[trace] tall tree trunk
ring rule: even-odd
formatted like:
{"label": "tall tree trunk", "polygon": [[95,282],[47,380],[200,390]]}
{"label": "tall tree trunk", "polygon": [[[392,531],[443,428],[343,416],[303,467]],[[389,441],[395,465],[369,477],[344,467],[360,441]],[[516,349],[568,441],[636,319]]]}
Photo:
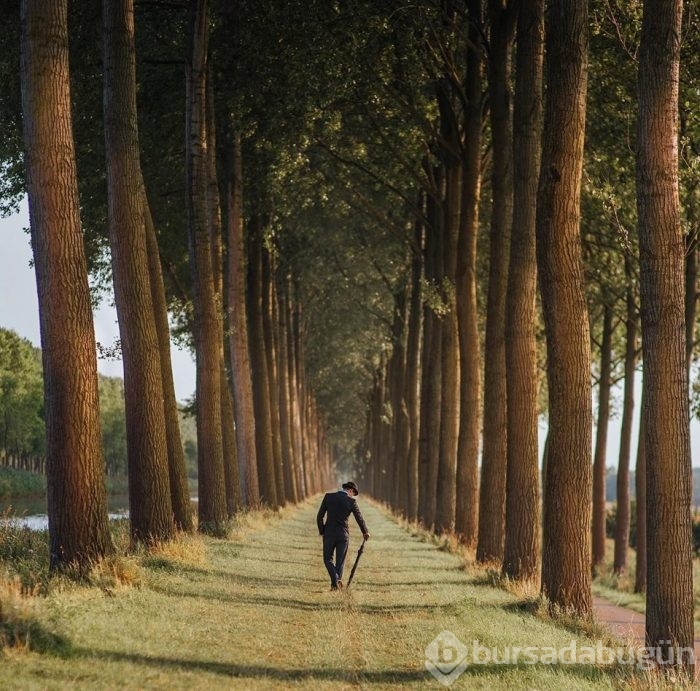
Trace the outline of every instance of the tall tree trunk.
{"label": "tall tree trunk", "polygon": [[598,406],[597,430],[593,470],[593,502],[592,525],[592,566],[595,571],[604,562],[605,556],[606,534],[606,472],[607,442],[610,407],[613,314],[611,306],[605,303],[604,310],[602,338]]}
{"label": "tall tree trunk", "polygon": [[221,408],[220,333],[209,230],[207,192],[208,169],[206,125],[206,87],[208,31],[208,0],[191,0],[191,62],[188,67],[187,92],[187,135],[186,158],[187,180],[187,204],[191,267],[194,290],[194,335],[196,355],[197,423],[199,483],[198,500],[199,530],[216,534],[222,531],[227,517]]}
{"label": "tall tree trunk", "polygon": [[403,506],[405,495],[405,483],[403,479],[407,471],[406,465],[408,453],[409,438],[408,415],[405,396],[406,366],[406,333],[408,317],[407,312],[408,301],[405,289],[394,296],[395,319],[392,337],[393,349],[389,367],[391,389],[392,431],[392,449],[389,454],[393,464],[391,480],[391,491],[390,502],[395,512],[403,513]]}
{"label": "tall tree trunk", "polygon": [[226,365],[224,329],[224,316],[225,308],[223,241],[221,210],[217,168],[217,140],[214,95],[211,66],[209,66],[207,80],[206,118],[207,156],[207,199],[209,232],[212,256],[212,266],[217,314],[217,324],[219,336],[220,383],[222,426],[223,468],[228,517],[232,517],[241,505],[241,491],[237,460],[237,453],[235,436],[233,403]]}
{"label": "tall tree trunk", "polygon": [[271,253],[267,249],[263,249],[263,272],[262,276],[263,300],[262,310],[266,365],[267,374],[272,446],[275,472],[276,491],[279,505],[285,505],[287,494],[281,444],[280,415],[277,402],[279,385],[276,364],[277,351],[278,347],[274,325],[276,321],[273,314],[274,296],[274,272]]}
{"label": "tall tree trunk", "polygon": [[640,247],[640,274],[644,391],[645,443],[647,467],[647,592],[646,641],[669,666],[693,666],[689,654],[679,655],[676,646],[693,649],[693,595],[691,513],[691,475],[684,291],[684,245],[680,220],[678,174],[678,98],[682,1],[645,0],[639,58],[639,103],[637,127],[637,191]]}
{"label": "tall tree trunk", "polygon": [[166,431],[171,500],[176,529],[191,532],[194,528],[192,511],[185,459],[180,430],[178,408],[174,385],[170,348],[170,331],[168,322],[167,305],[156,233],[147,200],[144,197],[144,209],[146,225],[146,236],[151,290],[154,309],[154,319],[159,344]]}
{"label": "tall tree trunk", "polygon": [[307,463],[303,450],[299,374],[299,360],[298,339],[300,314],[295,303],[295,296],[292,283],[290,279],[289,288],[290,297],[288,306],[290,311],[288,315],[289,323],[288,343],[289,357],[289,370],[292,426],[291,430],[295,457],[298,461],[298,478],[297,482],[302,500],[311,494],[307,481],[306,467]]}
{"label": "tall tree trunk", "polygon": [[255,414],[256,448],[261,501],[275,508],[278,504],[277,487],[273,446],[267,365],[263,318],[263,240],[261,223],[256,219],[252,225],[253,236],[250,240],[250,258],[249,273],[250,289],[249,293],[250,309],[250,351],[253,379],[253,395]]}
{"label": "tall tree trunk", "polygon": [[456,309],[456,297],[455,284],[461,184],[461,165],[451,165],[446,167],[445,221],[444,226],[443,285],[447,284],[450,288],[442,295],[446,310],[441,319],[442,338],[441,343],[441,404],[435,529],[437,533],[455,532],[456,502],[457,457],[460,417],[460,382],[459,337]]}
{"label": "tall tree trunk", "polygon": [[47,501],[51,568],[75,564],[85,569],[95,560],[113,551],[108,522],[101,441],[95,339],[80,218],[71,112],[68,54],[67,1],[23,0],[21,4],[21,77],[24,142],[32,244],[37,284],[43,368],[47,455]]}
{"label": "tall tree trunk", "polygon": [[149,273],[144,204],[145,192],[141,171],[137,121],[133,0],[103,0],[104,81],[104,118],[107,167],[108,215],[116,309],[118,317],[123,361],[128,463],[130,522],[132,539],[146,541],[168,539],[173,533],[173,517],[170,487],[163,390],[159,344],[155,324]]}
{"label": "tall tree trunk", "polygon": [[420,431],[420,411],[421,349],[422,313],[421,296],[423,225],[416,221],[412,257],[410,311],[408,329],[407,355],[406,398],[408,411],[410,435],[406,474],[406,515],[411,522],[418,519],[419,494],[419,451],[418,442]]}
{"label": "tall tree trunk", "polygon": [[288,295],[284,287],[276,302],[276,314],[278,325],[278,358],[277,367],[279,379],[278,403],[280,412],[280,425],[283,459],[285,471],[285,483],[287,488],[289,500],[295,504],[300,500],[298,484],[291,420],[292,411],[291,400],[291,387],[289,373],[289,347],[288,334],[289,324],[288,317],[289,313],[287,301]]}
{"label": "tall tree trunk", "polygon": [[[419,467],[421,491],[419,505],[420,520],[427,529],[431,529],[435,521],[440,430],[441,392],[441,347],[442,333],[437,316],[426,300],[424,306],[424,348],[421,369],[422,374],[421,391],[421,413],[419,447]],[[441,249],[442,221],[440,217],[438,200],[432,194],[428,200],[428,214],[429,226],[426,230],[426,281],[435,283],[438,279],[441,263]],[[441,187],[441,172],[437,174],[438,181],[437,188]]]}
{"label": "tall tree trunk", "polygon": [[511,98],[510,89],[511,57],[515,14],[504,0],[489,0],[488,10],[491,26],[489,59],[488,64],[493,165],[492,174],[492,204],[490,234],[490,259],[484,363],[484,394],[483,445],[479,507],[479,532],[477,548],[477,561],[501,561],[503,556],[507,457],[507,396],[505,339],[506,301],[513,203]]}
{"label": "tall tree trunk", "polygon": [[624,393],[617,478],[617,505],[615,531],[614,572],[620,575],[627,570],[627,555],[629,544],[630,520],[630,457],[634,403],[635,376],[637,356],[637,316],[634,296],[631,258],[625,257],[625,272],[628,283],[626,301],[626,333]]}
{"label": "tall tree trunk", "polygon": [[460,412],[457,467],[457,480],[456,531],[467,545],[474,545],[478,535],[478,511],[479,475],[478,464],[481,418],[481,363],[476,280],[476,259],[481,178],[482,80],[482,58],[481,41],[482,21],[481,0],[469,0],[467,6],[470,20],[468,34],[471,46],[467,53],[466,93],[468,101],[465,125],[464,148],[462,166],[462,185],[455,283],[456,289],[460,360]]}
{"label": "tall tree trunk", "polygon": [[258,506],[260,501],[255,434],[255,422],[251,368],[249,352],[249,338],[246,293],[247,280],[246,247],[244,232],[242,196],[242,164],[240,135],[231,132],[227,143],[229,150],[229,160],[227,186],[227,198],[228,296],[227,302],[232,385],[236,426],[237,454],[242,500],[247,507],[253,508]]}
{"label": "tall tree trunk", "polygon": [[503,573],[511,578],[528,581],[536,578],[539,571],[540,516],[538,450],[538,387],[536,325],[537,321],[536,304],[537,275],[535,231],[536,223],[537,182],[539,177],[542,103],[542,74],[544,39],[544,0],[525,0],[521,4],[518,17],[514,111],[514,208],[507,302],[506,349],[507,381],[507,398],[518,403],[508,408],[508,440],[506,486],[506,510]]}
{"label": "tall tree trunk", "polygon": [[642,400],[635,474],[636,504],[636,567],[634,592],[639,593],[646,593],[647,581],[647,498],[646,443],[644,385],[642,383]]}
{"label": "tall tree trunk", "polygon": [[580,191],[582,172],[587,76],[587,42],[588,16],[586,0],[554,0],[549,11],[550,23],[547,34],[547,82],[542,163],[539,182],[537,212],[537,248],[540,285],[547,339],[549,407],[549,442],[544,504],[542,591],[552,604],[584,616],[591,612],[591,440],[592,420],[589,330],[580,241]]}

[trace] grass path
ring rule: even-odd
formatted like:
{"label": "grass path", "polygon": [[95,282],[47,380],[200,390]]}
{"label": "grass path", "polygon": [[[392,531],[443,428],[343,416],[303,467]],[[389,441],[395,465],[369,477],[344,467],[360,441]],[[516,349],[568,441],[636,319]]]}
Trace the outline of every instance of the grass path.
{"label": "grass path", "polygon": [[[449,630],[470,648],[475,638],[481,645],[502,650],[507,646],[568,646],[575,637],[580,645],[592,643],[531,613],[515,596],[463,570],[459,558],[410,533],[361,497],[359,501],[372,535],[360,563],[351,592],[331,593],[321,558],[321,541],[315,526],[316,502],[284,510],[281,517],[241,529],[230,541],[205,540],[205,553],[199,561],[154,556],[142,558],[142,585],[105,591],[95,588],[70,588],[36,600],[33,650],[6,650],[0,663],[0,688],[7,689],[260,689],[443,688],[425,669],[425,648],[442,630]],[[587,664],[470,664],[450,688],[475,689],[619,689],[620,679],[608,670]],[[353,525],[346,580],[359,544],[359,530]]]}

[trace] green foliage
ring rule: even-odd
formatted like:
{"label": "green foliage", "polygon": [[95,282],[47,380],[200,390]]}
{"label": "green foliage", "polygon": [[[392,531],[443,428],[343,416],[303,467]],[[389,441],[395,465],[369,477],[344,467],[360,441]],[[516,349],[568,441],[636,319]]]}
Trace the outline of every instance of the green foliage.
{"label": "green foliage", "polygon": [[13,497],[22,497],[39,496],[44,494],[46,490],[46,480],[44,476],[37,475],[24,470],[4,467],[0,467],[0,498]]}
{"label": "green foliage", "polygon": [[100,413],[101,421],[102,444],[105,462],[108,475],[127,475],[127,450],[123,379],[114,377],[108,377],[100,375],[99,380]]}
{"label": "green foliage", "polygon": [[45,455],[44,411],[41,351],[33,346],[27,339],[22,339],[12,330],[0,329],[0,446],[5,454],[10,453],[19,454],[24,453],[40,456]]}

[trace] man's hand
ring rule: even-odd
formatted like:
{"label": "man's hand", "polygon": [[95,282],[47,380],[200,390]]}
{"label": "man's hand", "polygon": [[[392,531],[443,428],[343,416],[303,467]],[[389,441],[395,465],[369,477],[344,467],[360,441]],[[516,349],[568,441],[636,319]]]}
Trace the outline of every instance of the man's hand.
{"label": "man's hand", "polygon": [[370,538],[370,534],[367,532],[368,533],[364,533],[363,536],[364,540],[368,540]]}

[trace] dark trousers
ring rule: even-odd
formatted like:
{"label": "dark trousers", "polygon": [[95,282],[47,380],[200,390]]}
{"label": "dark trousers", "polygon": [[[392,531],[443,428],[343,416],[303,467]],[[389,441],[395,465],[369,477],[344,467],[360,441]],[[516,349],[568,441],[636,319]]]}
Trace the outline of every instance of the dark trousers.
{"label": "dark trousers", "polygon": [[[348,550],[349,540],[349,536],[345,534],[333,535],[334,534],[323,535],[323,555],[324,563],[328,571],[332,586],[336,584],[338,580],[342,579],[344,565]],[[335,564],[332,558],[335,551]]]}

